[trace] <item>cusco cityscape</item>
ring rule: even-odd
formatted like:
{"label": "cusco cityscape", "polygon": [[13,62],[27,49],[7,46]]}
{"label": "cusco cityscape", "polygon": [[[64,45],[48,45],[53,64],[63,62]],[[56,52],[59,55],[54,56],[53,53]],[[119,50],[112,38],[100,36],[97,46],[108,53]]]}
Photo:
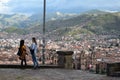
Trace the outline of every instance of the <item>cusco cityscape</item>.
{"label": "cusco cityscape", "polygon": [[120,1],[116,0],[108,0],[110,1],[104,0],[84,0],[85,2],[81,0],[75,0],[71,1],[67,0],[21,0],[22,1],[16,0],[0,0],[0,73],[0,80],[58,80],[120,80],[120,8]]}

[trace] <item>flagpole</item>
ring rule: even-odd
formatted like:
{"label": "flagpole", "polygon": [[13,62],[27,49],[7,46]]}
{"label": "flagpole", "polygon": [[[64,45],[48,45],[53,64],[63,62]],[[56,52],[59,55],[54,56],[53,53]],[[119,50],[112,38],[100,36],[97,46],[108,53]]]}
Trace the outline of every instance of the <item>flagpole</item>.
{"label": "flagpole", "polygon": [[42,64],[45,64],[45,26],[46,14],[46,0],[44,0],[43,11],[43,38],[42,43],[43,41],[42,50],[42,55],[43,59],[42,60]]}

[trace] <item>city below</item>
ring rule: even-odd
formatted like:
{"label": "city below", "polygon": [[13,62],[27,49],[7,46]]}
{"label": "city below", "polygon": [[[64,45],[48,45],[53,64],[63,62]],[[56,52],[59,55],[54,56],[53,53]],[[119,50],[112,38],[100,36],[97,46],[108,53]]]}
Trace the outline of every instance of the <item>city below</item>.
{"label": "city below", "polygon": [[[46,42],[45,49],[46,49],[44,55],[45,53],[45,58],[47,65],[50,61],[48,60],[55,56],[57,59],[56,51],[72,51],[74,52],[73,56],[73,60],[76,56],[76,58],[80,58],[81,62],[81,65],[83,65],[87,66],[91,64],[91,65],[95,65],[100,62],[104,62],[109,63],[119,62],[120,60],[120,41],[119,36],[113,35],[77,35],[83,39],[79,40],[79,41],[74,39],[70,36],[63,36],[57,40],[51,38],[51,39],[46,38]],[[8,36],[10,37],[8,38],[0,38],[0,64],[18,64],[19,62],[18,56],[16,54],[18,50],[19,46],[19,43],[21,39],[25,39],[25,45],[29,47],[31,44],[31,37],[33,36],[37,37],[38,47],[38,59],[42,60],[42,39],[39,34],[35,33],[37,34],[30,34],[22,36],[19,36],[19,39],[17,35]],[[27,58],[29,64],[31,61],[29,49],[28,48],[28,52],[29,54]],[[2,32],[1,35],[3,35]]]}

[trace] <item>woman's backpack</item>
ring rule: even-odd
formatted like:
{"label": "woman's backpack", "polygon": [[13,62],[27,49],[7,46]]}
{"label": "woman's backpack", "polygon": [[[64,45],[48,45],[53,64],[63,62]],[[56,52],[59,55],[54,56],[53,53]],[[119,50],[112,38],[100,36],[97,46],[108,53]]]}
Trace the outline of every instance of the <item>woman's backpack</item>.
{"label": "woman's backpack", "polygon": [[19,56],[23,55],[22,54],[20,50],[20,49],[19,47],[17,54]]}

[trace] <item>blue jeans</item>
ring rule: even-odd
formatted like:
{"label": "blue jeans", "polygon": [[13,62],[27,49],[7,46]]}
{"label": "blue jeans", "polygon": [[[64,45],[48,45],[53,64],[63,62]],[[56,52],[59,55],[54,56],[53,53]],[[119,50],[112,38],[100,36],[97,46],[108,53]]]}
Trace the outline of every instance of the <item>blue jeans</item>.
{"label": "blue jeans", "polygon": [[38,67],[38,63],[35,53],[30,54],[32,55],[33,65],[34,63],[34,68],[37,67]]}

